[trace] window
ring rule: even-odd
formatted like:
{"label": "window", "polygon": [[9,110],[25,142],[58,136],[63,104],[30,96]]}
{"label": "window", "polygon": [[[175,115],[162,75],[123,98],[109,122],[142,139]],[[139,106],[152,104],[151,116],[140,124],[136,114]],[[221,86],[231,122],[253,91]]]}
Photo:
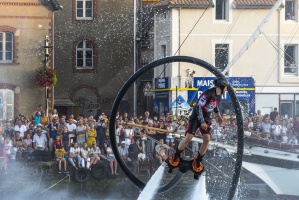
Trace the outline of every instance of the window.
{"label": "window", "polygon": [[296,57],[297,53],[298,45],[285,45],[284,50],[284,73],[287,74],[297,74],[298,72],[297,55]]}
{"label": "window", "polygon": [[12,90],[6,89],[0,89],[0,118],[1,120],[12,119],[15,117],[13,115],[14,111],[14,92]]}
{"label": "window", "polygon": [[229,44],[216,44],[215,47],[215,67],[221,71],[225,69],[228,63],[229,49]]}
{"label": "window", "polygon": [[83,20],[81,19],[88,20],[93,20],[93,0],[77,0],[76,3],[76,19]]}
{"label": "window", "polygon": [[[166,45],[161,45],[161,58],[165,58],[166,56]],[[163,67],[163,75],[165,78],[166,74],[166,64],[164,64]]]}
{"label": "window", "polygon": [[7,32],[0,32],[0,63],[12,63],[13,61],[13,33]]}
{"label": "window", "polygon": [[228,20],[228,0],[216,0],[216,14],[215,12],[216,16],[215,15],[216,19],[217,20]]}
{"label": "window", "polygon": [[296,2],[293,0],[289,1],[285,1],[285,20],[295,20],[296,10]]}
{"label": "window", "polygon": [[84,41],[80,41],[77,45],[76,54],[76,68],[79,69],[93,69],[93,49],[92,44],[91,42],[87,40],[82,40]]}

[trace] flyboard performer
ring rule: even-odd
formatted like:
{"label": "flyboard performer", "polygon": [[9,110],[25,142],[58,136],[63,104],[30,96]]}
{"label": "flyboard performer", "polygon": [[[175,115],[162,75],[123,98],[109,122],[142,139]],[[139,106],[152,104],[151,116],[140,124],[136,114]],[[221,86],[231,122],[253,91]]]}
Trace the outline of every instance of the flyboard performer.
{"label": "flyboard performer", "polygon": [[179,165],[181,161],[185,162],[180,156],[181,153],[192,139],[198,128],[199,128],[201,133],[203,137],[203,142],[201,146],[197,155],[192,162],[192,171],[199,174],[203,172],[204,166],[203,168],[202,160],[208,148],[211,135],[210,130],[211,132],[211,113],[216,113],[217,115],[216,121],[220,124],[224,121],[220,114],[218,106],[221,99],[221,95],[227,91],[227,87],[229,83],[225,78],[219,77],[213,81],[214,87],[208,89],[201,94],[197,102],[195,107],[194,107],[190,116],[186,128],[186,136],[179,144],[176,149],[175,153],[169,156],[169,157],[166,161],[169,167],[172,168],[180,167]]}

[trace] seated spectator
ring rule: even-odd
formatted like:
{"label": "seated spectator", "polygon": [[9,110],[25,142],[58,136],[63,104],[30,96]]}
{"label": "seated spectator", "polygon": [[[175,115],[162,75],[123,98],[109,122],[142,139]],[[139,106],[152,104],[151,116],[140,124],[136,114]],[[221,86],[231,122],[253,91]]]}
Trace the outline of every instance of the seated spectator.
{"label": "seated spectator", "polygon": [[288,138],[285,132],[284,131],[281,135],[281,143],[288,143]]}
{"label": "seated spectator", "polygon": [[25,133],[27,130],[26,126],[24,124],[23,126],[22,120],[18,120],[17,123],[17,125],[15,125],[14,130],[15,131],[19,131],[20,133],[20,137],[23,138],[24,138],[25,134]]}
{"label": "seated spectator", "polygon": [[56,147],[55,152],[56,160],[58,161],[58,165],[59,169],[58,173],[60,174],[62,173],[61,168],[61,164],[63,161],[64,167],[64,173],[68,173],[67,169],[67,165],[65,157],[65,154],[66,152],[63,146],[61,146],[57,148]]}
{"label": "seated spectator", "polygon": [[13,127],[12,129],[11,123],[8,123],[6,126],[6,128],[4,136],[6,139],[6,137],[13,138],[15,133],[14,132]]}
{"label": "seated spectator", "polygon": [[107,160],[111,163],[110,164],[111,175],[118,175],[117,170],[117,162],[114,155],[112,148],[109,146],[107,142],[104,142],[103,145],[103,155],[106,155]]}
{"label": "seated spectator", "polygon": [[12,142],[10,138],[11,137],[6,137],[4,144],[4,148],[3,152],[4,156],[5,157],[3,162],[1,166],[1,170],[2,168],[4,169],[4,173],[7,174],[7,167],[11,153],[12,146]]}
{"label": "seated spectator", "polygon": [[90,166],[90,159],[89,154],[90,156],[90,149],[88,147],[86,142],[84,142],[82,147],[81,150],[81,157],[82,157],[81,161],[81,165],[84,169],[85,165],[88,170]]}
{"label": "seated spectator", "polygon": [[101,152],[100,148],[97,145],[95,140],[93,143],[92,141],[92,147],[90,149],[90,160],[91,158],[89,170],[91,170],[91,168],[93,164],[98,164],[96,163],[100,160]]}
{"label": "seated spectator", "polygon": [[164,147],[164,143],[163,139],[160,139],[160,143],[156,145],[155,149],[156,153],[156,158],[160,163],[161,165],[162,163],[166,158],[166,152],[165,154],[166,148]]}
{"label": "seated spectator", "polygon": [[33,147],[33,139],[32,141],[31,136],[28,132],[26,135],[26,138],[24,140],[24,152],[23,150],[24,155],[24,159],[27,160],[28,160],[29,154],[32,153]]}
{"label": "seated spectator", "polygon": [[123,160],[126,161],[131,161],[131,160],[128,156],[128,149],[126,147],[126,142],[124,141],[122,141],[120,146],[118,148],[119,153]]}
{"label": "seated spectator", "polygon": [[47,138],[45,134],[43,134],[41,129],[38,129],[37,132],[38,133],[34,135],[33,140],[33,148],[36,150],[44,151],[44,150],[48,151],[47,142]]}
{"label": "seated spectator", "polygon": [[68,159],[71,164],[76,170],[78,169],[74,161],[77,161],[78,167],[81,168],[81,159],[82,159],[80,155],[80,149],[78,145],[78,142],[75,142],[74,145],[74,147],[71,147],[69,153],[69,157]]}
{"label": "seated spectator", "polygon": [[292,137],[289,141],[288,143],[290,144],[297,145],[298,144],[298,140],[296,139],[296,135],[292,135]]}
{"label": "seated spectator", "polygon": [[94,124],[93,122],[89,122],[88,126],[86,126],[87,132],[87,136],[88,136],[87,140],[87,144],[89,148],[93,148],[93,142],[96,142],[97,133],[95,129],[94,128]]}
{"label": "seated spectator", "polygon": [[20,132],[18,131],[16,131],[15,136],[13,139],[13,147],[14,153],[16,153],[18,159],[21,158],[22,158],[22,153],[24,150],[24,143],[23,138],[20,137]]}

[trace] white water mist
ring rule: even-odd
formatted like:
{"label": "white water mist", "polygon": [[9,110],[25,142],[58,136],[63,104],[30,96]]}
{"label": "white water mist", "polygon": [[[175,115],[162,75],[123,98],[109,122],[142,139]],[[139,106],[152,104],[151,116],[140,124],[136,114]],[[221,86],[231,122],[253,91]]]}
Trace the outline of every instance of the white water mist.
{"label": "white water mist", "polygon": [[193,191],[194,191],[192,195],[192,200],[199,200],[197,199],[204,200],[208,200],[209,198],[209,196],[206,191],[206,179],[204,175],[202,175],[201,177],[200,175],[198,182],[197,182]]}
{"label": "white water mist", "polygon": [[148,182],[146,186],[140,194],[138,198],[138,200],[151,200],[155,194],[160,184],[160,182],[162,178],[164,171],[164,166],[161,165],[151,178],[149,182]]}

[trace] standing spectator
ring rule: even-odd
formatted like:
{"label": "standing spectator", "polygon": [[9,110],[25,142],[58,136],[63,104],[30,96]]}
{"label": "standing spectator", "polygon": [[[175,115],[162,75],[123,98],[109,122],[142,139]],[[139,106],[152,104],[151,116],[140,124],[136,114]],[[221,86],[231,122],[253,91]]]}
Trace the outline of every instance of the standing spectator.
{"label": "standing spectator", "polygon": [[153,119],[150,118],[150,114],[149,111],[146,111],[145,114],[143,121],[148,122]]}
{"label": "standing spectator", "polygon": [[118,148],[119,153],[121,157],[122,157],[124,161],[131,161],[131,160],[128,156],[128,148],[127,150],[125,141],[122,141],[120,146]]}
{"label": "standing spectator", "polygon": [[124,135],[124,140],[126,143],[126,148],[129,148],[129,146],[131,143],[132,139],[134,135],[134,131],[133,130],[130,126],[126,125],[124,125],[123,133]]}
{"label": "standing spectator", "polygon": [[65,126],[63,127],[62,138],[62,145],[66,148],[64,149],[68,150],[70,146],[70,139],[68,130],[67,126]]}
{"label": "standing spectator", "polygon": [[[48,115],[47,117],[45,111],[42,111],[41,114],[40,123],[45,126],[47,126],[50,122]],[[57,118],[58,120],[58,117]]]}
{"label": "standing spectator", "polygon": [[115,131],[116,143],[119,145],[121,141],[120,139],[120,135],[121,136],[123,131],[123,127],[120,123],[119,119],[117,119],[116,122],[115,127]]}
{"label": "standing spectator", "polygon": [[52,120],[54,117],[59,118],[58,112],[57,109],[53,109],[53,110],[50,116],[50,120]]}
{"label": "standing spectator", "polygon": [[[155,145],[154,141],[153,141],[150,139],[149,138],[146,142],[145,147],[145,153],[147,157],[152,158],[154,157],[154,151]],[[154,130],[149,129],[145,128],[145,134],[150,137],[155,138],[156,134],[156,131]],[[154,127],[153,121],[151,119],[148,124],[148,127]],[[141,145],[140,145],[141,147],[143,146]]]}
{"label": "standing spectator", "polygon": [[11,123],[8,123],[6,126],[6,128],[4,136],[6,139],[6,137],[13,138],[15,134],[13,128],[11,127]]}
{"label": "standing spectator", "polygon": [[270,112],[270,118],[273,123],[274,123],[279,113],[278,112],[276,106],[272,112]]}
{"label": "standing spectator", "polygon": [[263,120],[260,124],[261,131],[262,133],[262,137],[265,137],[265,134],[268,133],[270,134],[271,130],[271,125],[269,121],[269,118],[266,114]]}
{"label": "standing spectator", "polygon": [[[166,139],[166,133],[161,131],[158,131],[157,129],[156,134],[156,138],[159,142],[162,138],[163,139],[163,143]],[[159,121],[159,124],[157,128],[164,129],[166,130],[166,127],[164,122],[161,118]]]}
{"label": "standing spectator", "polygon": [[[61,133],[62,133],[64,129],[64,125],[65,127],[67,125],[66,121],[65,116],[61,116],[59,121],[58,132]],[[65,145],[64,147],[66,148]],[[57,118],[58,120],[58,117]]]}
{"label": "standing spectator", "polygon": [[74,162],[76,160],[78,164],[79,168],[81,168],[81,159],[82,159],[80,155],[80,149],[78,145],[78,142],[75,142],[74,145],[74,147],[71,147],[69,153],[69,157],[68,159],[71,164],[76,170],[78,169]]}
{"label": "standing spectator", "polygon": [[64,173],[68,174],[66,173],[68,173],[67,169],[67,165],[65,157],[64,157],[66,152],[63,146],[61,146],[55,150],[55,153],[56,159],[58,162],[59,171],[57,172],[60,174],[62,173],[61,168],[61,164],[63,161],[64,167]]}
{"label": "standing spectator", "polygon": [[90,171],[93,164],[95,164],[93,165],[98,164],[96,163],[100,160],[101,152],[100,148],[97,145],[95,140],[93,143],[92,141],[92,147],[90,149],[90,165],[89,169]]}
{"label": "standing spectator", "polygon": [[281,140],[282,127],[279,123],[279,121],[277,118],[274,122],[274,123],[271,127],[271,131],[273,134],[275,140]]}
{"label": "standing spectator", "polygon": [[128,151],[129,155],[129,158],[134,161],[137,161],[138,159],[138,155],[143,152],[143,148],[141,143],[140,140],[141,139],[136,139],[134,144],[133,142],[129,147]]}
{"label": "standing spectator", "polygon": [[156,153],[156,158],[160,163],[161,164],[163,163],[166,158],[164,143],[163,139],[160,139],[160,143],[156,145],[155,149]]}
{"label": "standing spectator", "polygon": [[53,144],[56,139],[56,137],[58,133],[57,130],[58,132],[58,118],[56,117],[54,117],[51,122],[47,125],[46,134],[49,141],[49,148],[50,154],[51,154],[53,158],[55,153],[53,146],[54,148]]}
{"label": "standing spectator", "polygon": [[19,120],[18,119],[17,124],[14,128],[14,131],[19,131],[20,133],[21,138],[24,138],[25,134],[25,133],[27,130],[26,126],[22,124],[22,122],[23,121]]}
{"label": "standing spectator", "polygon": [[88,147],[86,142],[84,142],[80,152],[81,152],[81,158],[82,156],[81,165],[84,169],[85,165],[88,170],[90,166],[90,159],[89,154],[90,156],[90,149]]}
{"label": "standing spectator", "polygon": [[83,123],[83,119],[79,119],[79,121],[78,125],[76,129],[77,141],[79,145],[79,147],[83,147],[83,143],[85,143],[87,138],[86,133],[86,127]]}
{"label": "standing spectator", "polygon": [[45,134],[42,134],[42,130],[40,129],[38,129],[37,132],[38,133],[34,135],[33,140],[33,146],[35,150],[40,150],[44,151],[44,150],[48,151],[47,142],[47,138]]}
{"label": "standing spectator", "polygon": [[96,140],[98,147],[102,148],[103,146],[104,141],[105,143],[106,137],[106,125],[104,120],[102,116],[100,116],[98,120],[98,122],[95,126],[95,127],[97,134]]}
{"label": "standing spectator", "polygon": [[[174,128],[172,124],[171,117],[169,117],[168,120],[169,120],[166,126],[168,127],[166,127],[169,132],[166,133],[166,145],[171,147],[172,149],[173,147],[174,140],[172,132],[174,132]],[[171,151],[169,151],[167,156],[171,154]]]}
{"label": "standing spectator", "polygon": [[41,122],[40,123],[41,115],[42,107],[40,107],[36,109],[32,115],[32,119],[35,120],[36,124],[40,124]]}
{"label": "standing spectator", "polygon": [[66,125],[68,128],[70,140],[70,144],[74,144],[75,141],[76,143],[76,128],[77,128],[76,124],[73,123],[73,118],[74,117],[70,116],[69,121]]}
{"label": "standing spectator", "polygon": [[92,148],[93,146],[93,142],[96,142],[97,133],[95,129],[94,128],[94,124],[93,122],[89,122],[89,125],[87,127],[87,137],[88,135],[87,144],[89,148]]}

